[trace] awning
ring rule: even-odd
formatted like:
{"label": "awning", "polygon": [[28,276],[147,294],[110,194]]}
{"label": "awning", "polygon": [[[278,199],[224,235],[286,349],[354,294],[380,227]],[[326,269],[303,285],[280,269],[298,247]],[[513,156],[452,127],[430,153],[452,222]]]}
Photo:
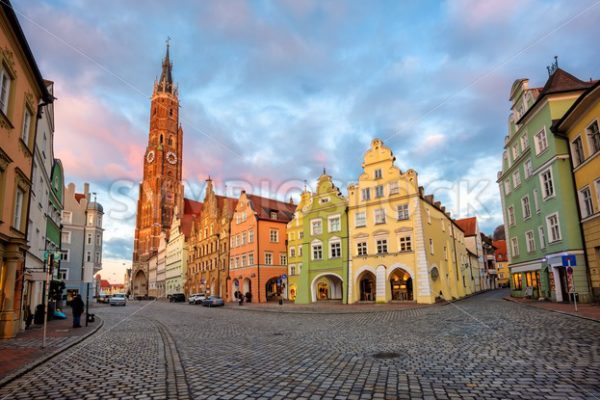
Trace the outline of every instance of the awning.
{"label": "awning", "polygon": [[542,268],[542,263],[534,263],[532,264],[515,267],[511,267],[510,270],[511,273],[525,272],[532,271],[541,270]]}

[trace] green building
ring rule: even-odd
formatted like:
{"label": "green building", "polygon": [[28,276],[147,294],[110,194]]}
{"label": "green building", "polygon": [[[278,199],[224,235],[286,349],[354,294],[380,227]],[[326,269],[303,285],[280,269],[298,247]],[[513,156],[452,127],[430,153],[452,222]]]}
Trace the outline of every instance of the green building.
{"label": "green building", "polygon": [[318,301],[337,300],[345,304],[348,302],[347,296],[348,278],[348,240],[347,203],[340,191],[333,183],[331,177],[324,172],[319,178],[316,192],[311,194],[310,200],[302,209],[303,234],[302,238],[302,268],[296,283],[297,287],[296,304],[306,304]]}
{"label": "green building", "polygon": [[[569,157],[567,142],[551,132],[552,123],[562,116],[590,84],[579,79],[559,68],[556,63],[548,68],[549,78],[542,88],[529,88],[528,79],[518,79],[513,83],[510,94],[511,110],[508,135],[505,139],[502,170],[498,175],[510,258],[511,290],[512,296],[550,299],[554,301],[570,301],[569,292],[574,290],[579,296],[579,300],[585,302],[590,300],[585,258]],[[573,273],[569,273],[568,265],[572,265]]]}

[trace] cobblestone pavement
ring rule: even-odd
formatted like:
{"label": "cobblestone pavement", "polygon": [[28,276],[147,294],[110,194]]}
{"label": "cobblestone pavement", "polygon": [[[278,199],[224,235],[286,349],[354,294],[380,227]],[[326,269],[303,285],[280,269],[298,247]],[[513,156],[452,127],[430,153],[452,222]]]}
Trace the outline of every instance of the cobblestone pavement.
{"label": "cobblestone pavement", "polygon": [[208,309],[200,306],[154,302],[137,302],[122,308],[104,308],[96,311],[105,321],[105,326],[94,336],[0,390],[0,397],[23,399],[106,398],[174,399],[179,398],[212,399],[322,399],[410,398],[421,399],[587,399],[600,398],[600,347],[598,323],[501,300],[506,291],[496,291],[447,305],[386,312],[347,314],[287,314],[237,310],[235,306]]}

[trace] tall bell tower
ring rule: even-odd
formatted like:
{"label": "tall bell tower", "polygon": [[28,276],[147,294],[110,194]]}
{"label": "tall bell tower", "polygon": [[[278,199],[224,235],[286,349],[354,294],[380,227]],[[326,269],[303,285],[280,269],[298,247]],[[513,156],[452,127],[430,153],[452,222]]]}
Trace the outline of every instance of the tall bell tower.
{"label": "tall bell tower", "polygon": [[172,65],[169,52],[170,45],[167,39],[166,52],[162,64],[162,71],[159,79],[155,81],[150,110],[150,122],[148,142],[143,161],[143,179],[139,188],[133,258],[133,284],[135,293],[142,295],[142,288],[135,289],[136,269],[136,263],[142,263],[158,250],[160,233],[169,230],[173,219],[175,206],[182,210],[183,187],[182,182],[182,157],[183,131],[179,122],[179,107],[178,90],[172,79]]}

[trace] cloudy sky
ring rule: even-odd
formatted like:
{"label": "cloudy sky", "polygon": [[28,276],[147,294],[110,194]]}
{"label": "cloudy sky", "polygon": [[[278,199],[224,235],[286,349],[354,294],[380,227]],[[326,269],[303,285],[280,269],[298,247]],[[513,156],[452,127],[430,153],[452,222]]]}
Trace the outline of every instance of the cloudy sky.
{"label": "cloudy sky", "polygon": [[478,215],[483,230],[490,233],[502,220],[496,179],[509,112],[508,92],[514,79],[528,77],[532,86],[542,86],[547,78],[546,67],[557,54],[560,67],[583,79],[599,78],[600,58],[596,41],[600,34],[600,4],[599,0],[568,0],[344,1],[340,0],[220,1],[55,0],[51,1],[12,0],[44,77],[55,81],[56,109],[55,156],[62,159],[68,183],[90,182],[107,211],[104,255],[107,265],[120,265],[132,256],[135,204],[149,125],[149,101],[165,48],[165,38],[170,37],[175,79],[180,87],[181,119],[184,130],[184,174],[187,197],[202,200],[203,180],[212,175],[221,193],[243,187],[258,193],[287,197],[306,179],[313,183],[325,166],[343,189],[360,174],[362,156],[375,136],[393,149],[400,169],[417,169],[420,183],[442,200],[459,217]]}

